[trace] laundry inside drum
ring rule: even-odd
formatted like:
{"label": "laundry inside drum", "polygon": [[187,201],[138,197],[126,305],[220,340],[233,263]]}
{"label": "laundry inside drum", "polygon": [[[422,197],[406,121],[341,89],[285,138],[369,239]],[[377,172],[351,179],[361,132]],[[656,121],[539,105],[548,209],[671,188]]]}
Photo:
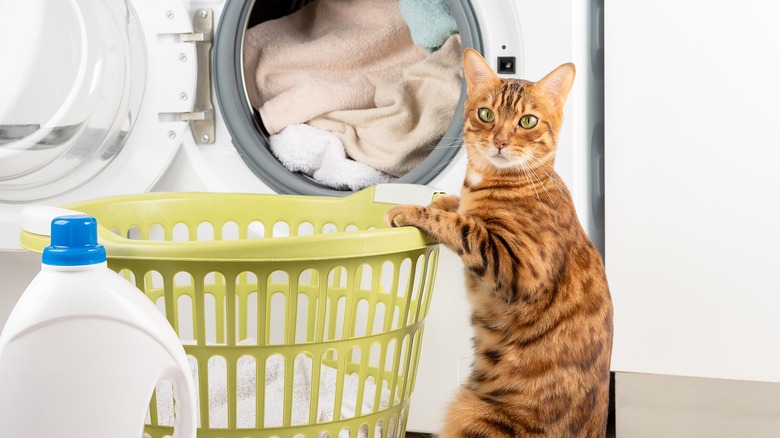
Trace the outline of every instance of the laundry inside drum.
{"label": "laundry inside drum", "polygon": [[446,150],[447,161],[460,146],[463,76],[461,62],[461,31],[447,1],[420,2],[409,0],[362,0],[358,2],[335,0],[317,0],[309,2],[259,2],[252,7],[243,39],[243,60],[244,86],[255,122],[267,143],[252,147],[266,147],[288,171],[307,178],[315,184],[343,191],[355,191],[374,184],[394,181],[414,182],[426,161],[430,169],[424,172],[428,177],[446,167],[446,162],[429,163],[434,150]]}

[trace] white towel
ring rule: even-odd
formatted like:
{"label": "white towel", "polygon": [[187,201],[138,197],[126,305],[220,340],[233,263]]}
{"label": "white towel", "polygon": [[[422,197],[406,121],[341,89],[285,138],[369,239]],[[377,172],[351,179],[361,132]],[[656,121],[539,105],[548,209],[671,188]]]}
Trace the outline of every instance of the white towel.
{"label": "white towel", "polygon": [[276,135],[272,135],[269,140],[271,149],[274,154],[285,167],[294,172],[301,172],[312,177],[317,181],[329,187],[340,189],[346,188],[355,191],[377,184],[391,182],[397,179],[391,176],[360,162],[354,161],[348,158],[341,141],[335,134],[303,124],[289,126]]}
{"label": "white towel", "polygon": [[[265,427],[279,427],[283,424],[284,368],[284,361],[281,356],[276,355],[270,357],[266,364],[266,379],[264,421]],[[255,428],[256,395],[255,362],[247,357],[239,360],[237,364],[237,428]],[[308,424],[312,375],[312,360],[302,354],[296,358],[294,365],[294,385],[291,424],[296,425]],[[217,360],[209,362],[209,410],[210,428],[226,428],[228,424],[227,418],[226,375],[225,360]],[[317,418],[318,422],[333,421],[337,373],[336,369],[322,365],[320,372],[320,389]],[[356,413],[356,400],[360,379],[353,375],[346,375],[344,379],[344,388],[342,400],[341,418],[353,418]],[[170,384],[161,382],[157,387],[158,413],[159,425],[173,425],[172,389]],[[365,382],[361,415],[371,413],[377,387],[370,381]],[[379,410],[386,409],[390,402],[390,392],[386,387],[381,390]],[[190,357],[190,364],[194,379],[197,381],[197,371],[194,359]],[[364,427],[358,431],[357,438],[368,438],[368,430]],[[338,433],[338,438],[350,438],[350,432],[343,430]],[[374,437],[381,437],[381,427],[376,427]],[[322,433],[316,438],[327,438],[328,434]]]}

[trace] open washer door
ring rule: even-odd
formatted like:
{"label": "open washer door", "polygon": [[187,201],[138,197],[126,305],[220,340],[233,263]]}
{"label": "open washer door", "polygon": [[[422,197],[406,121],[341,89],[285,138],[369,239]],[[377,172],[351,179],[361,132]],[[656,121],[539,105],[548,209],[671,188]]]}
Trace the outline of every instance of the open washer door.
{"label": "open washer door", "polygon": [[192,21],[180,1],[130,2],[123,0],[94,1],[90,0],[0,0],[0,27],[12,42],[0,45],[0,58],[5,66],[0,70],[0,250],[18,249],[19,215],[24,206],[35,203],[55,205],[86,198],[147,191],[166,168],[179,146],[186,127],[185,116],[193,110],[197,59],[193,43],[183,42],[180,36],[193,33]]}

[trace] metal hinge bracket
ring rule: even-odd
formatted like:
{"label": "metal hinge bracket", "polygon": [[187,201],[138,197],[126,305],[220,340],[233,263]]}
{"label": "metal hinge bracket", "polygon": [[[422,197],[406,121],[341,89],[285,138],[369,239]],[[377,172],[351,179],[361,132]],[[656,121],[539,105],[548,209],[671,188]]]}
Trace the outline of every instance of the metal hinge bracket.
{"label": "metal hinge bracket", "polygon": [[212,89],[211,56],[214,22],[212,9],[197,9],[192,17],[193,27],[193,33],[179,34],[179,41],[184,42],[191,42],[195,44],[197,61],[197,80],[195,98],[192,113],[180,113],[180,119],[189,122],[192,133],[197,144],[211,144],[215,142],[215,119],[214,108],[211,98]]}

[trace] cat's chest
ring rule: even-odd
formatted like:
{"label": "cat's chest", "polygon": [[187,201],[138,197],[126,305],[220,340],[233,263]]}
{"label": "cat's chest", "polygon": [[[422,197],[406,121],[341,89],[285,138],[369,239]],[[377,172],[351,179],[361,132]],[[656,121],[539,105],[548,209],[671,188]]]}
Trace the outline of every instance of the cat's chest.
{"label": "cat's chest", "polygon": [[464,184],[464,188],[476,187],[482,183],[485,177],[480,173],[473,171],[467,172]]}
{"label": "cat's chest", "polygon": [[461,192],[460,200],[457,212],[462,215],[468,215],[473,211],[473,207],[475,204],[474,199],[470,190],[464,187],[464,188]]}
{"label": "cat's chest", "polygon": [[484,178],[481,174],[473,172],[468,172],[466,175],[461,193],[458,213],[462,214],[466,214],[471,211],[476,202],[475,194],[475,190],[480,190],[480,184],[483,183]]}
{"label": "cat's chest", "polygon": [[506,211],[515,209],[517,206],[517,199],[513,191],[514,187],[508,185],[501,181],[496,181],[493,179],[485,177],[477,173],[469,173],[465,179],[460,198],[458,213],[464,215],[482,217],[489,217],[497,211]]}

